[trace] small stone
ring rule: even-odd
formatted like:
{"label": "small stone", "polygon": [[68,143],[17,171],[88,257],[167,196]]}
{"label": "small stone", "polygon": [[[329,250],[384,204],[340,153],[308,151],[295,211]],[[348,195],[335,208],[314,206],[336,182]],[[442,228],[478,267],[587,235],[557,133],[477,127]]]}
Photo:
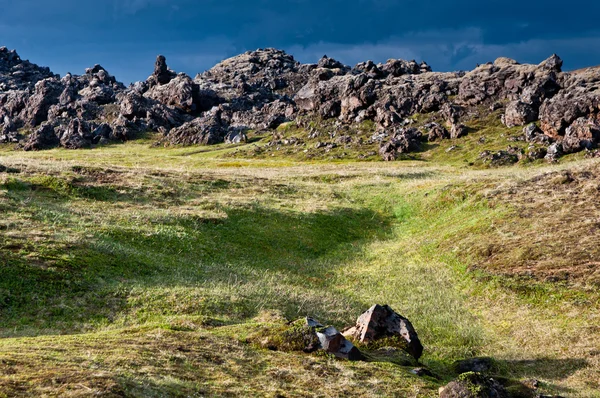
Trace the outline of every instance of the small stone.
{"label": "small stone", "polygon": [[461,124],[453,124],[451,128],[451,130],[450,135],[452,139],[457,139],[465,136],[468,135],[468,129],[465,125]]}
{"label": "small stone", "polygon": [[553,144],[552,144],[548,147],[546,156],[544,158],[546,161],[551,162],[556,162],[563,154],[562,143],[558,142]]}
{"label": "small stone", "polygon": [[324,327],[320,322],[315,319],[311,317],[306,317],[305,320],[306,326],[313,328],[320,328]]}
{"label": "small stone", "polygon": [[243,143],[248,141],[248,139],[247,135],[243,132],[238,130],[236,130],[229,132],[225,137],[225,143],[230,144],[238,144]]}
{"label": "small stone", "polygon": [[526,141],[531,142],[535,140],[538,135],[543,134],[543,133],[538,127],[535,123],[532,123],[523,128],[523,132],[525,136]]}
{"label": "small stone", "polygon": [[428,369],[426,368],[421,367],[419,368],[415,368],[410,371],[411,373],[420,377],[425,377],[425,376],[437,379],[441,378],[435,374]]}
{"label": "small stone", "polygon": [[427,137],[429,142],[432,142],[445,139],[449,139],[450,137],[450,133],[442,126],[436,123],[434,123],[429,126],[429,131]]}
{"label": "small stone", "polygon": [[320,341],[322,349],[329,353],[333,353],[336,357],[353,361],[363,360],[363,356],[359,350],[339,332],[333,327],[331,326],[317,331],[317,335]]}

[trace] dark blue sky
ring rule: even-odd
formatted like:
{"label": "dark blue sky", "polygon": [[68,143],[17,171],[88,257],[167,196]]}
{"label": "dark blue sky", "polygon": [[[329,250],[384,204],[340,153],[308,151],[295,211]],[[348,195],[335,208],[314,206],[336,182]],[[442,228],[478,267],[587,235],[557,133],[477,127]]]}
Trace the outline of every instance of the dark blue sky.
{"label": "dark blue sky", "polygon": [[567,70],[600,63],[600,27],[596,20],[600,10],[600,2],[576,0],[567,2],[551,0],[445,0],[396,1],[392,0],[300,0],[283,1],[263,0],[54,0],[0,0],[0,44],[17,50],[21,56],[63,75],[67,72],[80,74],[86,68],[98,62],[124,83],[146,78],[152,71],[156,54],[164,54],[170,67],[193,76],[223,59],[250,49],[265,47],[283,48],[302,62],[316,62],[324,53],[351,65],[369,59],[379,62],[392,58],[425,60],[436,70],[472,69],[476,64],[490,61],[499,56],[508,56],[523,62],[538,63],[555,52],[564,59]]}

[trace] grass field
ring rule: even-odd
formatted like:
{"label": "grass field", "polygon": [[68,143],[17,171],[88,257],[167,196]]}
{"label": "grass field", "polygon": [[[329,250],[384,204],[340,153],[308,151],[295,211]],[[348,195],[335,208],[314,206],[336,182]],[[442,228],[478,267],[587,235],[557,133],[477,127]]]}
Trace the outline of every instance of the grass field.
{"label": "grass field", "polygon": [[[395,162],[305,161],[283,156],[250,158],[241,156],[248,147],[154,148],[145,140],[91,150],[26,153],[0,147],[0,279],[0,396],[130,396],[134,397],[193,396],[376,396],[437,397],[438,388],[457,376],[451,366],[455,360],[480,356],[494,357],[500,374],[520,380],[539,379],[542,391],[572,397],[600,397],[600,343],[598,246],[600,166],[597,161],[574,158],[557,165],[533,164],[500,169],[472,168],[444,147],[432,148],[414,160]],[[413,322],[426,349],[421,361],[442,379],[416,377],[409,368],[386,362],[345,363],[327,356],[265,350],[250,339],[267,325],[308,315],[340,328],[353,324],[359,314],[375,303],[388,304]],[[462,143],[475,157],[477,135]]]}

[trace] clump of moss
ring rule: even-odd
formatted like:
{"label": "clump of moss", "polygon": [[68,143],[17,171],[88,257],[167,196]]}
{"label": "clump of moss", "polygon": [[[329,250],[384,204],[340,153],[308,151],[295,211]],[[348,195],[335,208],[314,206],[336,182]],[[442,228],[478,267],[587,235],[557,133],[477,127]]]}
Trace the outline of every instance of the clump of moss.
{"label": "clump of moss", "polygon": [[282,349],[290,351],[298,351],[313,352],[319,345],[319,340],[315,332],[314,328],[300,324],[296,324],[281,333]]}
{"label": "clump of moss", "polygon": [[74,188],[71,181],[67,180],[69,179],[55,177],[50,175],[38,175],[30,178],[29,182],[37,189],[46,189],[54,192],[59,195],[68,196],[72,195],[74,191]]}
{"label": "clump of moss", "polygon": [[490,396],[491,391],[489,386],[490,382],[488,378],[479,373],[473,372],[468,372],[460,375],[456,380],[469,390],[468,391],[476,397],[485,397]]}
{"label": "clump of moss", "polygon": [[256,332],[250,334],[247,340],[263,348],[276,351],[284,351],[288,352],[295,351],[314,352],[319,346],[319,340],[313,327],[307,326],[303,319],[290,324],[284,323],[261,325]]}

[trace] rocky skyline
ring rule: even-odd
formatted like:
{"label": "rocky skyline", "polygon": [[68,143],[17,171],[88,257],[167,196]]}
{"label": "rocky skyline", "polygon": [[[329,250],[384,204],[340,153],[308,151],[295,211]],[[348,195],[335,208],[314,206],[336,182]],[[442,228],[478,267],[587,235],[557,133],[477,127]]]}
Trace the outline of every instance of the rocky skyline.
{"label": "rocky skyline", "polygon": [[[598,120],[598,68],[589,68],[573,72],[562,72],[563,61],[555,54],[538,65],[522,64],[508,58],[500,58],[468,72],[433,72],[427,63],[392,59],[384,64],[367,61],[351,67],[325,55],[317,64],[301,64],[283,50],[259,49],[224,61],[194,78],[169,69],[165,56],[158,56],[153,73],[148,79],[126,87],[100,65],[87,69],[83,75],[55,76],[49,69],[22,60],[16,51],[1,47],[0,55],[0,141],[14,143],[25,150],[37,150],[60,146],[71,149],[84,148],[113,141],[132,140],[147,132],[159,132],[163,143],[185,145],[244,141],[248,131],[273,131],[283,123],[294,122],[301,127],[312,120],[335,120],[334,142],[322,144],[325,149],[330,145],[360,146],[365,142],[352,131],[364,122],[372,122],[376,128],[369,144],[378,143],[381,158],[393,161],[400,154],[421,150],[421,142],[460,138],[470,132],[465,123],[476,115],[501,111],[502,122],[506,127],[525,126],[523,140],[531,143],[531,154],[518,153],[498,154],[516,157],[529,156],[554,161],[563,154],[594,149],[600,138],[600,126]],[[417,128],[411,127],[413,115],[429,115],[431,122]]]}

